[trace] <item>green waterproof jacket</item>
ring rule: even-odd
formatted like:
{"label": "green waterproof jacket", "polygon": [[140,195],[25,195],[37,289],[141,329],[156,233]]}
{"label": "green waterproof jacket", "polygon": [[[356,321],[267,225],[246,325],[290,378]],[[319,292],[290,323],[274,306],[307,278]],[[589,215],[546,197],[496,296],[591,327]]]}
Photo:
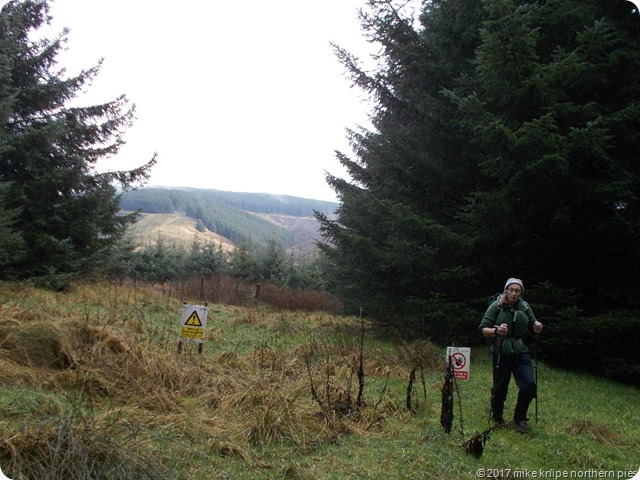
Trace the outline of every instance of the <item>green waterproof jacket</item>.
{"label": "green waterproof jacket", "polygon": [[515,307],[511,308],[507,303],[500,307],[497,300],[492,303],[487,309],[479,326],[479,331],[486,327],[495,327],[500,325],[506,323],[508,327],[508,332],[506,336],[501,336],[493,337],[494,342],[491,347],[491,352],[502,355],[513,355],[530,351],[525,341],[527,336],[533,335],[533,327],[536,320],[534,313],[526,301],[519,299]]}

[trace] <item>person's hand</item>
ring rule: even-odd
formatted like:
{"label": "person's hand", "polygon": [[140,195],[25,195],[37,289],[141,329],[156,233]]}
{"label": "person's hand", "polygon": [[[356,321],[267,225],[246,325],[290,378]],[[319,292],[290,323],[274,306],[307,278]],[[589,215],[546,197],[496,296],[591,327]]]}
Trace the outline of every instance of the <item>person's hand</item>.
{"label": "person's hand", "polygon": [[535,333],[540,333],[543,329],[543,324],[537,321],[534,324],[533,329]]}
{"label": "person's hand", "polygon": [[508,331],[508,327],[506,323],[504,323],[499,326],[497,331],[497,335],[502,336],[506,335]]}

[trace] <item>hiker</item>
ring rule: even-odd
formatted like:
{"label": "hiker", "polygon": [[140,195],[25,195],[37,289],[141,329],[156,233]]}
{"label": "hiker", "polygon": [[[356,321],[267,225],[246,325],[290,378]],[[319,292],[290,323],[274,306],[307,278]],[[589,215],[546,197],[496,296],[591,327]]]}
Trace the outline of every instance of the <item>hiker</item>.
{"label": "hiker", "polygon": [[479,326],[479,331],[482,336],[494,339],[491,347],[493,368],[493,385],[491,391],[491,406],[492,418],[498,426],[505,426],[503,414],[510,378],[513,373],[519,391],[513,417],[514,425],[519,432],[527,432],[527,414],[530,403],[537,395],[537,388],[534,377],[529,350],[527,343],[528,337],[541,332],[544,326],[537,321],[531,308],[521,297],[524,288],[522,280],[515,278],[509,278],[504,287],[504,291],[497,300],[491,303],[485,313]]}

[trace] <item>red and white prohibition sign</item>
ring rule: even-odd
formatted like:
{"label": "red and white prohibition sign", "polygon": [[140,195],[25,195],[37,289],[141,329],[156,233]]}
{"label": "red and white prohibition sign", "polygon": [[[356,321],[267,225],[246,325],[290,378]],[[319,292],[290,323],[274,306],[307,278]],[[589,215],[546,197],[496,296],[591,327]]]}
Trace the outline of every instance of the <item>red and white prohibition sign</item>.
{"label": "red and white prohibition sign", "polygon": [[465,380],[469,380],[470,360],[470,348],[466,347],[447,347],[447,355],[446,360],[448,366],[449,358],[451,361],[455,378]]}
{"label": "red and white prohibition sign", "polygon": [[466,364],[466,358],[463,354],[459,352],[456,352],[451,355],[452,363],[454,370],[459,370],[463,368]]}

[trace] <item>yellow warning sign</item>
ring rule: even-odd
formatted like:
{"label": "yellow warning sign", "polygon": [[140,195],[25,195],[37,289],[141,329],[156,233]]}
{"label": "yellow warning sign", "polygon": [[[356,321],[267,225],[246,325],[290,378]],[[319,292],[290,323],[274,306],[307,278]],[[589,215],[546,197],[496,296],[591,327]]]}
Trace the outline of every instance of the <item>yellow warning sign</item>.
{"label": "yellow warning sign", "polygon": [[184,339],[198,339],[202,340],[204,337],[204,329],[201,328],[187,327],[186,326],[181,328],[181,332],[180,336]]}
{"label": "yellow warning sign", "polygon": [[186,326],[202,327],[203,326],[201,321],[196,310],[194,310],[184,324]]}
{"label": "yellow warning sign", "polygon": [[180,332],[179,339],[193,342],[202,343],[204,342],[204,332],[207,321],[207,310],[206,306],[192,305],[185,304],[182,311]]}

